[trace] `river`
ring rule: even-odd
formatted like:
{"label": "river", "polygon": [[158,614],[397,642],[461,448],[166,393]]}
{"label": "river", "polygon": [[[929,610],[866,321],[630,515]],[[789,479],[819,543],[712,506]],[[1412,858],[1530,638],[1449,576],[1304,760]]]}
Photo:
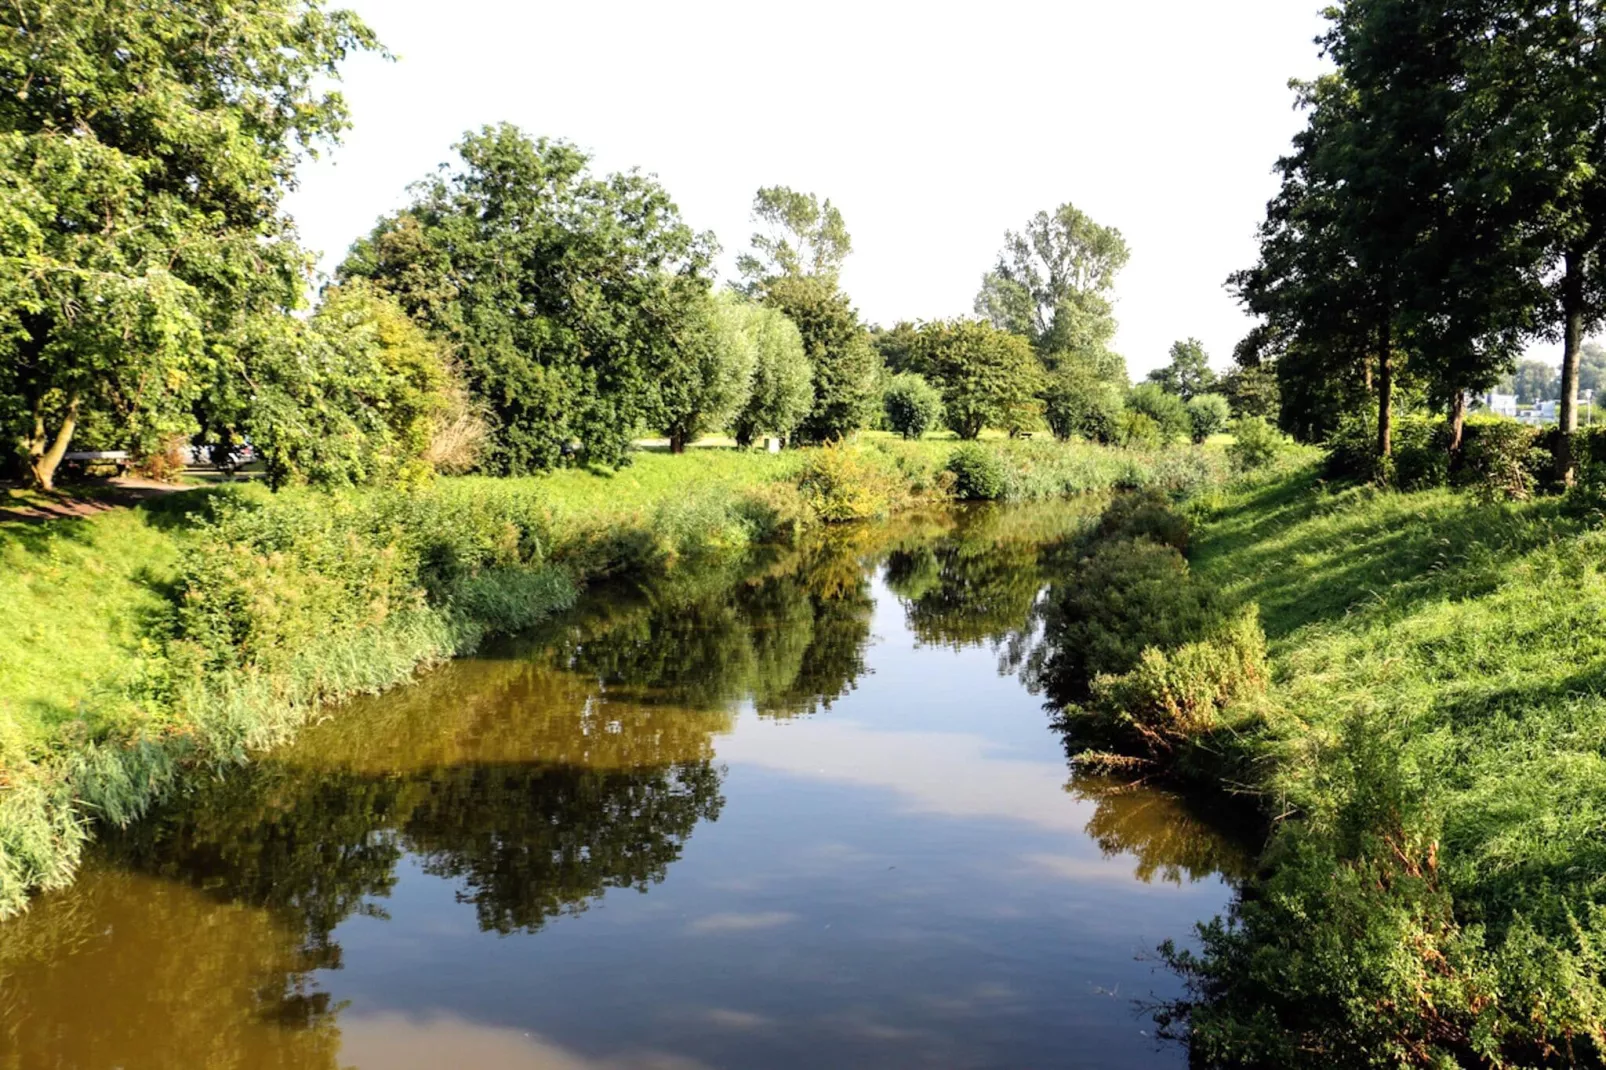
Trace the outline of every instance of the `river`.
{"label": "river", "polygon": [[755,561],[687,563],[651,587],[601,586],[552,627],[434,671],[409,688],[349,704],[284,750],[211,778],[133,827],[103,835],[73,888],[39,897],[30,913],[0,928],[0,1068],[394,1068],[1007,1067],[1184,1067],[1185,1052],[1156,1040],[1145,1004],[1179,994],[1153,949],[1226,909],[1246,854],[1178,797],[1077,775],[1032,688],[1033,606],[1091,507],[1075,505],[943,513],[847,530]]}

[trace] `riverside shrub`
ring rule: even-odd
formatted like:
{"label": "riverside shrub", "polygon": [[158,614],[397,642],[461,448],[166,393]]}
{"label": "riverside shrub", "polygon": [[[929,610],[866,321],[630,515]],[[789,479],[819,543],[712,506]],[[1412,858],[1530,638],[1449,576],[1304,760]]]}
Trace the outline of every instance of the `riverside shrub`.
{"label": "riverside shrub", "polygon": [[993,501],[1005,498],[1008,488],[1005,466],[998,454],[978,444],[964,444],[954,451],[948,460],[947,469],[954,477],[953,494],[962,500]]}
{"label": "riverside shrub", "polygon": [[1154,758],[1165,757],[1178,746],[1204,738],[1224,725],[1222,715],[1230,703],[1264,692],[1268,677],[1265,637],[1260,625],[1258,607],[1251,604],[1241,608],[1211,635],[1170,649],[1154,646],[1145,647],[1132,671],[1116,675],[1100,675],[1092,681],[1090,700],[1066,714],[1079,732],[1107,741],[1127,754],[1135,750]]}
{"label": "riverside shrub", "polygon": [[1508,419],[1492,418],[1468,419],[1464,428],[1459,470],[1456,474],[1456,483],[1470,488],[1484,501],[1524,501],[1532,496],[1538,484],[1539,474],[1547,469],[1550,455],[1538,446],[1539,430]]}
{"label": "riverside shrub", "polygon": [[805,504],[821,521],[832,523],[873,518],[887,515],[907,497],[907,485],[901,478],[896,466],[884,452],[861,449],[848,445],[829,445],[813,453],[805,463],[796,480]]}

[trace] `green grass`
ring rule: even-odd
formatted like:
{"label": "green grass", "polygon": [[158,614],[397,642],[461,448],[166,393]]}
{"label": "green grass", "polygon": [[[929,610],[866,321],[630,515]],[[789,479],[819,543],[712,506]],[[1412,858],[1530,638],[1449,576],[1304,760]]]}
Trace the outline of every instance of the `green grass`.
{"label": "green grass", "polygon": [[1203,977],[1228,980],[1193,1023],[1213,1052],[1253,1050],[1276,1061],[1277,1044],[1248,1025],[1281,1011],[1278,1027],[1325,1054],[1329,1065],[1352,1065],[1369,1049],[1415,1065],[1434,1053],[1464,1063],[1475,1052],[1490,1065],[1565,1063],[1548,1049],[1603,1050],[1606,889],[1606,529],[1561,498],[1492,504],[1446,489],[1407,493],[1323,484],[1312,469],[1221,495],[1198,508],[1192,562],[1195,572],[1241,600],[1259,603],[1273,669],[1271,695],[1238,726],[1251,734],[1269,814],[1284,817],[1237,936],[1216,934]]}
{"label": "green grass", "polygon": [[0,768],[10,768],[23,753],[36,753],[60,733],[83,731],[97,735],[117,726],[131,726],[150,714],[137,699],[155,652],[148,635],[151,622],[166,610],[167,600],[161,587],[173,580],[180,551],[180,538],[155,524],[156,515],[144,509],[113,510],[90,518],[33,523],[0,522],[0,618]]}

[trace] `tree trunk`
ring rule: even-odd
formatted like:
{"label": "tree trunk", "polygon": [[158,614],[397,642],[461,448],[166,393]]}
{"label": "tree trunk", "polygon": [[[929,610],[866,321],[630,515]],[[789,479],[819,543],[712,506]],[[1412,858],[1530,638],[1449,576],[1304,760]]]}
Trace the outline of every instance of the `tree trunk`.
{"label": "tree trunk", "polygon": [[1583,281],[1584,271],[1583,256],[1569,252],[1566,256],[1561,291],[1564,322],[1564,350],[1561,371],[1561,393],[1558,417],[1559,425],[1555,451],[1555,477],[1562,486],[1572,486],[1575,476],[1573,437],[1576,431],[1580,360],[1583,337]]}
{"label": "tree trunk", "polygon": [[1392,451],[1392,400],[1393,370],[1391,328],[1390,320],[1386,315],[1380,323],[1377,384],[1378,396],[1378,455],[1380,459],[1388,458]]}
{"label": "tree trunk", "polygon": [[76,427],[79,408],[79,397],[76,393],[70,396],[67,412],[55,437],[48,449],[43,449],[45,434],[42,418],[36,416],[35,426],[36,434],[35,442],[40,449],[30,456],[30,471],[37,489],[53,491],[55,474],[69,446]]}
{"label": "tree trunk", "polygon": [[669,438],[670,452],[673,454],[682,454],[686,451],[687,445],[686,436],[680,432],[671,432]]}
{"label": "tree trunk", "polygon": [[1452,456],[1460,452],[1462,443],[1467,407],[1467,393],[1463,390],[1456,390],[1452,396],[1449,415],[1450,440],[1449,451]]}

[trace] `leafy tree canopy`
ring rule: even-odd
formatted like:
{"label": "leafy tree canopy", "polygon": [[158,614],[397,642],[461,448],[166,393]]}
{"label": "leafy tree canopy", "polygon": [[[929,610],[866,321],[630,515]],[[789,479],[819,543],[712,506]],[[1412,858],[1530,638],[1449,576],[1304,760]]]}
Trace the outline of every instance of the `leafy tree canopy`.
{"label": "leafy tree canopy", "polygon": [[784,186],[762,187],[755,196],[752,216],[764,229],[753,234],[751,240],[752,249],[738,258],[738,269],[756,292],[768,281],[778,277],[815,276],[835,280],[853,245],[840,211],[827,199],[822,202],[815,194],[798,192]]}
{"label": "leafy tree canopy", "polygon": [[679,347],[704,341],[713,238],[692,232],[665,190],[650,177],[633,172],[600,177],[590,173],[588,156],[568,143],[531,138],[506,123],[468,133],[457,147],[460,165],[415,185],[412,205],[381,220],[370,236],[356,243],[338,273],[342,279],[368,278],[395,295],[405,309],[454,345],[467,382],[489,413],[493,429],[486,467],[505,475],[548,469],[562,462],[569,443],[577,443],[587,461],[621,464],[635,433],[666,415],[666,404],[683,408],[687,384],[706,371]]}
{"label": "leafy tree canopy", "polygon": [[759,433],[773,434],[783,439],[790,437],[812,408],[814,399],[813,369],[806,353],[802,337],[795,324],[780,310],[753,302],[732,300],[725,305],[726,314],[751,341],[754,354],[754,367],[748,400],[735,416],[733,428],[739,445],[750,445]]}
{"label": "leafy tree canopy", "polygon": [[883,405],[888,427],[906,439],[918,439],[938,425],[942,419],[943,405],[941,396],[935,387],[918,374],[903,372],[892,377],[883,393]]}
{"label": "leafy tree canopy", "polygon": [[984,275],[974,310],[998,328],[1028,337],[1039,354],[1089,351],[1105,347],[1116,331],[1111,293],[1116,274],[1127,264],[1130,252],[1119,230],[1100,225],[1068,203],[1051,212],[1038,212],[1021,232],[1006,232],[1005,244],[992,271]]}
{"label": "leafy tree canopy", "polygon": [[335,140],[348,123],[344,101],[326,86],[350,51],[378,48],[374,36],[355,15],[308,0],[260,0],[245,6],[213,0],[151,5],[95,0],[66,5],[45,0],[20,0],[7,8],[0,45],[0,407],[0,421],[35,483],[48,488],[80,420],[95,414],[120,429],[118,445],[144,448],[167,436],[195,431],[194,409],[221,380],[238,392],[256,319],[282,315],[300,302],[309,266],[279,205],[302,157]]}
{"label": "leafy tree canopy", "polygon": [[1169,351],[1170,360],[1168,364],[1149,373],[1148,379],[1169,392],[1182,396],[1186,400],[1215,389],[1216,378],[1202,343],[1195,337],[1173,343]]}
{"label": "leafy tree canopy", "polygon": [[964,439],[976,439],[986,425],[1015,431],[1035,421],[1036,395],[1041,383],[1042,370],[1028,342],[1021,336],[1000,329],[982,320],[956,320],[923,325],[916,346],[917,358],[941,391],[948,426]]}

